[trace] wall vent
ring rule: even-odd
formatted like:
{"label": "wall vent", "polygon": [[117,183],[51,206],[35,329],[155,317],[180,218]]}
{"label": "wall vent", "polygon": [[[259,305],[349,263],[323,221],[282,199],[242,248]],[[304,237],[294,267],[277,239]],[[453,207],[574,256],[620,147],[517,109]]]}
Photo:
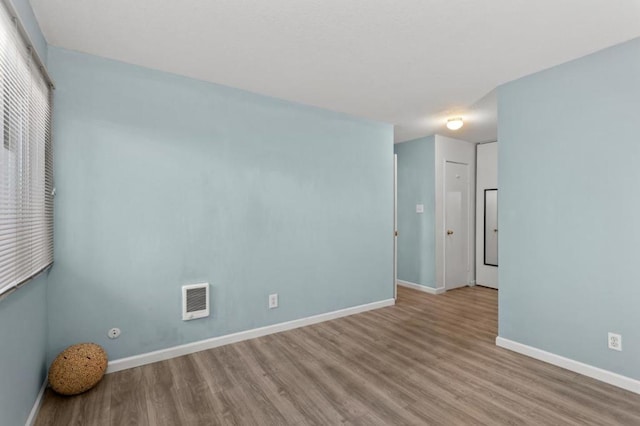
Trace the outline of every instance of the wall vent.
{"label": "wall vent", "polygon": [[185,321],[209,316],[210,312],[209,305],[209,283],[198,283],[200,284],[186,285],[182,286],[182,319]]}

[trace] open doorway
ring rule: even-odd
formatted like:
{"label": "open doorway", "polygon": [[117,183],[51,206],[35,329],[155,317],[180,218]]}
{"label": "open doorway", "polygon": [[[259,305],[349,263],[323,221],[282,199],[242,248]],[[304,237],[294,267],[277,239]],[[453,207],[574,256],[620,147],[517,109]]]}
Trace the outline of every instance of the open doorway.
{"label": "open doorway", "polygon": [[499,194],[498,185],[498,142],[492,142],[477,145],[476,209],[476,284],[492,288],[498,289],[498,242],[499,238],[498,217],[498,198]]}

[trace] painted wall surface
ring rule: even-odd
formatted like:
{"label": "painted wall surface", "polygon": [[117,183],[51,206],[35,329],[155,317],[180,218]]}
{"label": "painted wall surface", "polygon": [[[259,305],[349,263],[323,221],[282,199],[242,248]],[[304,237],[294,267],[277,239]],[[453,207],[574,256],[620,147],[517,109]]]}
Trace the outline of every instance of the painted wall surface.
{"label": "painted wall surface", "polygon": [[47,282],[45,275],[41,275],[0,301],[0,361],[0,425],[23,425],[27,419],[46,375],[47,367],[46,351],[47,343],[47,310],[46,306]]}
{"label": "painted wall surface", "polygon": [[477,145],[477,163],[476,186],[476,283],[485,286],[498,288],[498,267],[485,265],[484,262],[484,199],[485,189],[494,189],[498,188],[498,142],[482,144]]}
{"label": "painted wall surface", "polygon": [[[636,379],[640,379],[640,308],[640,288],[637,269],[640,240],[640,191],[638,187],[640,180],[640,122],[637,117],[640,106],[640,38],[499,87],[499,155],[500,263],[499,328],[500,336]],[[607,349],[607,335],[610,331],[622,334],[622,353]]]}
{"label": "painted wall surface", "polygon": [[[410,141],[396,144],[394,148],[397,158],[397,216],[399,234],[397,243],[398,257],[398,279],[404,281],[435,288],[435,175],[435,136],[430,136]],[[416,213],[416,204],[424,204],[424,213]]]}
{"label": "painted wall surface", "polygon": [[[0,301],[0,425],[23,425],[27,419],[46,375],[47,367],[46,351],[47,347],[47,275],[41,275]],[[46,62],[46,42],[35,18],[28,0],[11,0],[35,47],[41,56],[42,60]]]}
{"label": "painted wall surface", "polygon": [[[93,341],[105,346],[111,359],[115,359],[393,297],[393,126],[372,122],[58,48],[49,47],[49,68],[57,83],[54,120],[56,197],[55,240],[56,262],[50,276],[49,297],[51,355],[72,342]],[[185,322],[181,320],[181,285],[200,282],[211,283],[211,318]],[[106,333],[110,327],[120,327],[123,335],[117,340],[107,340]],[[267,309],[268,294],[279,293],[279,309]]]}
{"label": "painted wall surface", "polygon": [[435,242],[436,288],[445,289],[445,240],[446,236],[445,221],[444,185],[445,167],[446,162],[454,162],[469,165],[468,207],[468,228],[469,234],[467,275],[468,284],[472,284],[475,276],[475,198],[474,194],[475,182],[475,144],[447,137],[435,135]]}

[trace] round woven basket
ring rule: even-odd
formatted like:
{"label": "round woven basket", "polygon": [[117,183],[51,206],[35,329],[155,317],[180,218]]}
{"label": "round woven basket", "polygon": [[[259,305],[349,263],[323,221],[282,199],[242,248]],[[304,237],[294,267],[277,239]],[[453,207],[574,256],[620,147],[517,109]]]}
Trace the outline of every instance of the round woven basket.
{"label": "round woven basket", "polygon": [[53,362],[50,368],[48,377],[50,385],[55,392],[64,395],[75,395],[87,391],[96,385],[103,377],[107,367],[107,355],[104,349],[100,346],[94,343],[84,343],[74,345],[69,347],[59,354]]}

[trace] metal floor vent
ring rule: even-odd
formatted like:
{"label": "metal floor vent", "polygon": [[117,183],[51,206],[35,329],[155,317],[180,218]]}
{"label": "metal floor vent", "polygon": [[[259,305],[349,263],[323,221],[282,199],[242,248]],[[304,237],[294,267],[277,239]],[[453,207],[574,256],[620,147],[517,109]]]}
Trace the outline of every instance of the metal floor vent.
{"label": "metal floor vent", "polygon": [[182,288],[182,319],[185,321],[209,316],[210,312],[209,305],[209,283],[199,283],[201,284],[185,285]]}

